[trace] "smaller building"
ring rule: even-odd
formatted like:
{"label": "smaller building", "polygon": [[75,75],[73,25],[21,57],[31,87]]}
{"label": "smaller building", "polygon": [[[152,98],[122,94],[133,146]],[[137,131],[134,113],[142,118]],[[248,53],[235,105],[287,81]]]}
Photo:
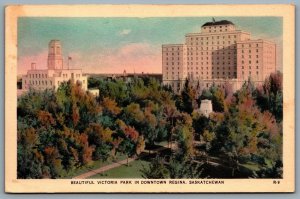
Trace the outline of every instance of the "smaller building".
{"label": "smaller building", "polygon": [[199,110],[200,114],[204,115],[205,117],[209,117],[209,114],[213,112],[212,104],[211,100],[204,99],[206,100],[201,100],[200,108]]}
{"label": "smaller building", "polygon": [[82,85],[82,89],[87,90],[87,76],[83,74],[82,69],[73,69],[75,68],[70,69],[68,64],[67,68],[65,68],[63,62],[62,49],[61,44],[59,40],[52,40],[49,42],[48,61],[47,69],[38,69],[35,63],[31,63],[31,69],[27,71],[27,74],[22,76],[22,89],[27,91],[30,87],[38,90],[51,89],[57,89],[63,82],[71,80],[75,83],[79,83]]}

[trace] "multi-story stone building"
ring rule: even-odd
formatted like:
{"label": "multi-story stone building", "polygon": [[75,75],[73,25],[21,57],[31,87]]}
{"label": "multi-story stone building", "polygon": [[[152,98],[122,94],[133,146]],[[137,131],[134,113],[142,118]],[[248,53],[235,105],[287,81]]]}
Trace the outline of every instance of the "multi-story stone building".
{"label": "multi-story stone building", "polygon": [[186,79],[188,79],[195,83],[200,84],[201,89],[208,88],[213,84],[222,85],[226,82],[232,85],[234,90],[238,90],[246,79],[247,81],[249,77],[256,83],[262,82],[269,74],[276,71],[276,44],[263,40],[251,40],[251,34],[241,30],[237,30],[235,25],[231,22],[226,20],[216,21],[213,18],[213,22],[208,22],[201,26],[201,32],[197,33],[188,33],[185,37],[185,44],[170,44],[162,45],[162,61],[163,83],[171,85],[176,93],[181,90]]}
{"label": "multi-story stone building", "polygon": [[83,75],[82,69],[69,69],[69,65],[66,69],[63,64],[62,48],[59,40],[51,40],[49,43],[47,69],[37,69],[35,63],[31,63],[31,69],[27,71],[27,74],[22,76],[22,89],[27,90],[30,88],[41,90],[49,88],[57,89],[62,82],[66,81],[71,80],[75,83],[79,82],[84,90],[87,90],[87,76]]}

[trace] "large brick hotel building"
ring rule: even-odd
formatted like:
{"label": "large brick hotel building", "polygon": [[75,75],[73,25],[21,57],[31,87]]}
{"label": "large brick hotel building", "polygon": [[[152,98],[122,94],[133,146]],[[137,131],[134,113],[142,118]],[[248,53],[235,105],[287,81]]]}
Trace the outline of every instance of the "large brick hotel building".
{"label": "large brick hotel building", "polygon": [[208,22],[201,26],[201,33],[188,33],[185,37],[185,44],[168,44],[162,45],[162,61],[163,83],[171,85],[175,92],[181,91],[186,79],[188,79],[195,83],[200,84],[201,90],[209,87],[213,84],[223,86],[226,82],[230,84],[234,90],[239,89],[246,80],[250,79],[256,83],[261,83],[271,73],[276,71],[276,47],[275,43],[260,39],[252,41],[250,33],[241,30],[237,30],[234,24],[230,21],[225,20],[217,21],[213,20],[212,22]]}

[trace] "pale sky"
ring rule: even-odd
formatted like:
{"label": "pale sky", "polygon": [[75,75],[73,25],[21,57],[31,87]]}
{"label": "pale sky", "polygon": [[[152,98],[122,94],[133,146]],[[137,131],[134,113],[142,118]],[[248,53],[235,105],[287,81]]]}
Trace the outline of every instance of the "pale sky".
{"label": "pale sky", "polygon": [[[77,68],[81,67],[85,73],[121,73],[125,70],[129,73],[134,71],[138,73],[161,73],[162,69],[161,60],[161,44],[175,44],[184,43],[186,33],[200,32],[200,28],[204,23],[212,20],[212,17],[176,17],[168,18],[164,17],[146,18],[72,18],[40,17],[23,17],[18,19],[18,74],[24,74],[30,67],[30,62],[36,62],[38,68],[46,68],[47,62],[47,49],[49,41],[53,39],[61,40],[65,64],[67,61],[67,57],[72,56],[70,67]],[[250,32],[253,39],[266,39],[277,43],[277,68],[282,69],[282,18],[278,17],[215,17],[216,20],[230,20],[236,25],[238,29]]]}

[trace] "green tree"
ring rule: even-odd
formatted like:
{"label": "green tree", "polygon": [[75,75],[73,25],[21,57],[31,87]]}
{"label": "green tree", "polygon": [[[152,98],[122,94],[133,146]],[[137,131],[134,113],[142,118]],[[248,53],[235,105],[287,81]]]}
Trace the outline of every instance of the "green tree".
{"label": "green tree", "polygon": [[184,87],[181,94],[182,98],[182,107],[180,107],[181,110],[190,114],[193,112],[194,108],[196,108],[196,100],[195,102],[196,96],[196,92],[194,88],[192,86],[189,80],[187,79],[185,83]]}
{"label": "green tree", "polygon": [[142,175],[143,178],[150,179],[166,179],[170,178],[170,174],[169,171],[164,164],[162,159],[158,156],[156,158],[152,160],[149,166],[149,167],[142,166],[144,167],[141,169]]}

